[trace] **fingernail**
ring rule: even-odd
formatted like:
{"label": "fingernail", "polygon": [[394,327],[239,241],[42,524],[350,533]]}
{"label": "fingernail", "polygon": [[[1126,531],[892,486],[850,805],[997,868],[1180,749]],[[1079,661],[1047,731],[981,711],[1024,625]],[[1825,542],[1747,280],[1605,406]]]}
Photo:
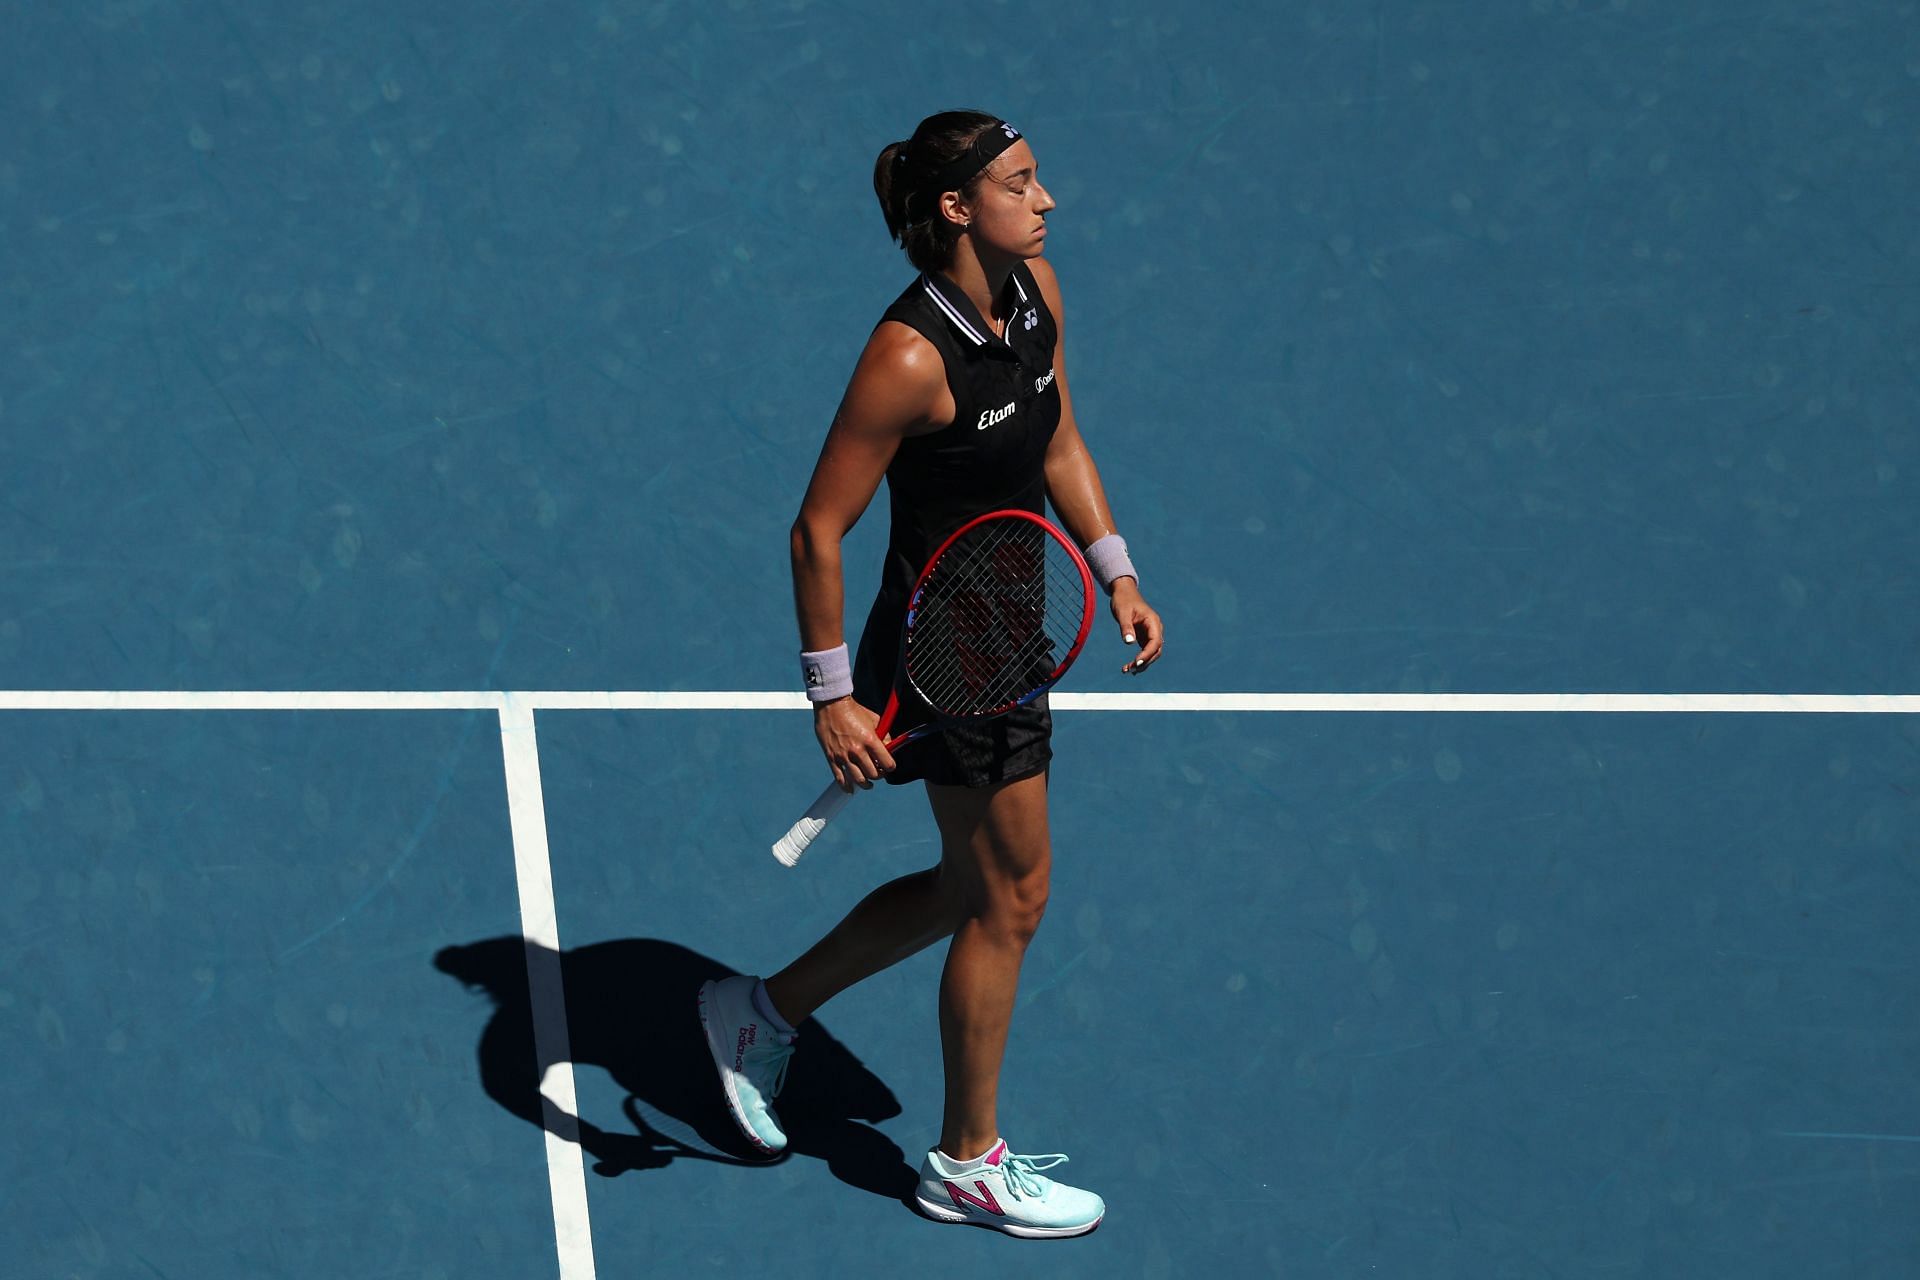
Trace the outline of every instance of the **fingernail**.
{"label": "fingernail", "polygon": [[1129,643],[1133,643],[1135,638],[1133,634],[1128,633],[1123,636],[1125,642]]}

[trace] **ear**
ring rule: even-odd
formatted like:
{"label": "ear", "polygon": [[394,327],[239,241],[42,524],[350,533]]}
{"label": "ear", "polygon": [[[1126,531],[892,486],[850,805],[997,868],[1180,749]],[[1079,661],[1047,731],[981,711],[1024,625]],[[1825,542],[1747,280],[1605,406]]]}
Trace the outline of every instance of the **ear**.
{"label": "ear", "polygon": [[940,214],[958,227],[964,228],[970,225],[973,215],[969,204],[956,190],[941,194],[939,205]]}

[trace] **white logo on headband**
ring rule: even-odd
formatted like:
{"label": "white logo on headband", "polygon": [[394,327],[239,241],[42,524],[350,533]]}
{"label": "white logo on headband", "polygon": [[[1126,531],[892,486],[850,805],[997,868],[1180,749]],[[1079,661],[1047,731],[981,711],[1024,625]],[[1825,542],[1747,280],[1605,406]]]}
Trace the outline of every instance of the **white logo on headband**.
{"label": "white logo on headband", "polygon": [[1021,136],[1019,130],[1009,123],[1002,122],[1000,126],[1005,136],[1010,140],[1016,140]]}

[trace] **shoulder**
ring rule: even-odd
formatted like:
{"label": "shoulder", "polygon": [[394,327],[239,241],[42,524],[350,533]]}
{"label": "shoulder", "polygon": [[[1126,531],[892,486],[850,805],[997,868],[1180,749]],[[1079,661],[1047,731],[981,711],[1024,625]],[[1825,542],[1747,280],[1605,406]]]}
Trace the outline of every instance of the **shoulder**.
{"label": "shoulder", "polygon": [[874,330],[860,358],[858,373],[870,374],[908,385],[945,385],[945,367],[942,355],[930,340],[911,326],[896,320],[883,320]]}
{"label": "shoulder", "polygon": [[1057,274],[1045,257],[1030,259],[1026,265],[1034,279],[1051,305],[1057,306],[1060,298],[1060,288]]}
{"label": "shoulder", "polygon": [[1061,291],[1056,273],[1050,263],[1043,257],[1029,260],[1026,265],[1057,323],[1062,315]]}
{"label": "shoulder", "polygon": [[940,353],[928,339],[909,326],[895,321],[882,321],[871,335],[854,371],[839,416],[842,423],[858,432],[895,437],[902,433],[913,434],[939,419],[943,398],[948,395],[945,365]]}

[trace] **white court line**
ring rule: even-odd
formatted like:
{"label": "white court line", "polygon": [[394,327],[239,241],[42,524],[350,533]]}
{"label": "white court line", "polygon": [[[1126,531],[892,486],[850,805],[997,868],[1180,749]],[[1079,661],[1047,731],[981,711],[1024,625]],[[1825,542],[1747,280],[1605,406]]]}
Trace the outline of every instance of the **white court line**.
{"label": "white court line", "polygon": [[504,709],[508,695],[498,691],[453,692],[407,691],[181,691],[115,690],[89,691],[24,690],[0,692],[0,710],[179,711],[353,711],[376,710],[413,711],[492,710]]}
{"label": "white court line", "polygon": [[595,1280],[595,1271],[582,1152],[578,1143],[578,1106],[568,1033],[557,924],[533,708],[509,694],[499,711],[511,830],[527,964],[536,1059],[547,1066],[541,1083],[543,1124],[560,1280]]}
{"label": "white court line", "polygon": [[[1788,693],[1556,693],[1534,694],[1440,693],[1065,693],[1052,694],[1052,707],[1066,711],[1310,713],[1409,713],[1920,714],[1920,695]],[[808,705],[803,693],[780,691],[126,691],[0,690],[0,711],[404,711],[505,710],[509,704],[528,710],[801,710]]]}
{"label": "white court line", "polygon": [[1649,693],[1559,693],[1537,694],[1430,693],[1082,693],[1064,693],[1053,696],[1051,705],[1066,710],[1189,712],[1434,713],[1631,713],[1920,714],[1920,696],[1892,695]]}

